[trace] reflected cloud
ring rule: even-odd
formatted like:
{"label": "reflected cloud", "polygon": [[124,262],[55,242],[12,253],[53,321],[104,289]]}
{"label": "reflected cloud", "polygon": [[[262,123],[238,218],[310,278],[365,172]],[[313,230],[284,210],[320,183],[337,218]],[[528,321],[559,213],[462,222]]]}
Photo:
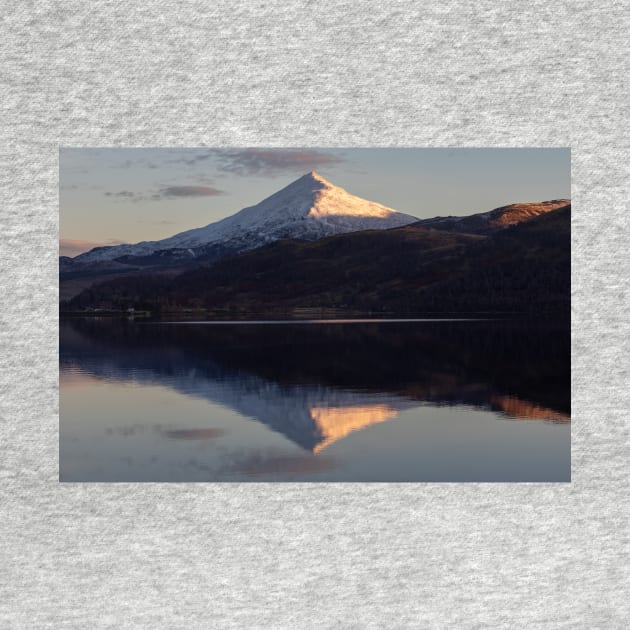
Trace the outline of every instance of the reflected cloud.
{"label": "reflected cloud", "polygon": [[223,472],[228,472],[241,474],[251,477],[256,477],[276,474],[281,475],[294,474],[299,475],[330,471],[338,467],[337,463],[334,459],[326,457],[316,457],[312,455],[289,455],[269,453],[256,453],[233,461]]}
{"label": "reflected cloud", "polygon": [[163,434],[167,438],[179,440],[199,440],[197,441],[214,440],[226,434],[226,431],[222,429],[212,428],[206,429],[190,429],[172,430],[164,431]]}
{"label": "reflected cloud", "polygon": [[111,435],[115,435],[123,437],[132,437],[141,434],[146,433],[151,428],[144,424],[136,423],[137,424],[110,427],[105,430],[106,434]]}

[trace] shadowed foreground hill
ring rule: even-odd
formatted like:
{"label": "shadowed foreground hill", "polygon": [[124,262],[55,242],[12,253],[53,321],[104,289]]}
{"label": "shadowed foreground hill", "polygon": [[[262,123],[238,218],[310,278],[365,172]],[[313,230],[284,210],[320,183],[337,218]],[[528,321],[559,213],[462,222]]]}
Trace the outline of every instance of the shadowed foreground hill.
{"label": "shadowed foreground hill", "polygon": [[122,278],[97,285],[85,291],[65,305],[71,309],[92,308],[147,308],[155,310],[186,308],[225,309],[235,311],[286,311],[296,308],[339,308],[351,310],[404,313],[485,312],[519,313],[549,311],[568,314],[570,303],[570,204],[488,236],[452,232],[415,225],[383,231],[368,231],[339,235],[315,241],[285,240],[217,263],[213,266],[186,272],[174,278],[158,276],[139,276]]}

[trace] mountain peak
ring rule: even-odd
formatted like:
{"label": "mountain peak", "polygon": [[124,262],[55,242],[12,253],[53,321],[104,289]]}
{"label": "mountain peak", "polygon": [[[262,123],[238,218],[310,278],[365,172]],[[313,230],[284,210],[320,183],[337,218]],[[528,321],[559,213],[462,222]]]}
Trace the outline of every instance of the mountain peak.
{"label": "mountain peak", "polygon": [[313,189],[332,188],[338,188],[330,182],[314,171],[310,171],[291,183],[288,187],[296,185],[304,186],[308,187],[313,186]]}
{"label": "mountain peak", "polygon": [[[334,185],[314,171],[310,171],[257,204],[244,208],[238,212],[219,221],[200,228],[193,229],[156,242],[144,242],[133,245],[120,245],[81,254],[79,258],[82,262],[112,260],[122,256],[147,256],[163,250],[180,250],[180,254],[189,258],[208,251],[208,247],[219,246],[226,251],[244,251],[278,240],[292,238],[311,240],[348,232],[372,229],[388,229],[416,222],[417,218],[353,195],[342,188]],[[204,248],[202,253],[197,248]]]}
{"label": "mountain peak", "polygon": [[329,184],[331,183],[329,182],[315,171],[311,171],[304,176],[317,181],[324,183]]}

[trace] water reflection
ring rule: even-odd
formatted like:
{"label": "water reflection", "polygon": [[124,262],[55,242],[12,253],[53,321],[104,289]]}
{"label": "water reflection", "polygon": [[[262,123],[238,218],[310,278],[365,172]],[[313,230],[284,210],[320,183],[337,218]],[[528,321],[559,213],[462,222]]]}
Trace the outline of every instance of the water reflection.
{"label": "water reflection", "polygon": [[280,475],[284,477],[294,475],[301,475],[331,471],[337,468],[338,464],[333,458],[322,456],[316,458],[308,455],[289,455],[271,450],[264,452],[256,452],[240,456],[232,456],[227,466],[220,472],[224,475],[237,474],[252,478],[258,478],[273,475]]}
{"label": "water reflection", "polygon": [[393,419],[398,415],[398,410],[391,405],[382,404],[341,407],[310,407],[309,412],[318,435],[321,436],[321,441],[313,447],[313,452],[319,452],[334,442],[343,438],[349,434],[373,424]]}
{"label": "water reflection", "polygon": [[213,440],[224,435],[226,433],[223,429],[209,428],[204,429],[191,429],[169,430],[163,432],[164,436],[172,439],[183,440],[196,440],[200,441]]}
{"label": "water reflection", "polygon": [[[330,472],[344,463],[327,454],[332,446],[371,427],[393,422],[405,411],[424,406],[492,411],[496,417],[563,423],[570,422],[570,338],[568,326],[542,327],[525,322],[493,321],[446,322],[349,323],[330,325],[192,325],[80,318],[62,320],[60,342],[62,388],[81,388],[81,377],[139,387],[159,386],[229,409],[288,439],[305,454],[283,452],[276,447],[232,450],[219,475],[216,463],[191,458],[191,465],[215,478],[231,472],[253,477],[305,475]],[[159,426],[152,429],[173,444],[196,444],[219,449],[231,436],[231,426]],[[118,434],[136,435],[141,430],[136,424],[115,428]]]}
{"label": "water reflection", "polygon": [[548,408],[529,401],[522,400],[514,396],[495,395],[491,397],[491,408],[502,412],[506,415],[514,419],[533,420],[541,420],[560,423],[566,423],[570,422],[570,414]]}

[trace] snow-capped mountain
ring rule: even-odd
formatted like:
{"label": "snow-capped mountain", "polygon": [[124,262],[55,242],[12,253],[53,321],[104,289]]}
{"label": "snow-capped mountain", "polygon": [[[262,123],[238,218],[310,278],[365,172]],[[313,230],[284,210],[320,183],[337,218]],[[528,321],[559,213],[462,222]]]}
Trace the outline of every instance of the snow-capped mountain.
{"label": "snow-capped mountain", "polygon": [[159,241],[147,241],[138,243],[96,248],[78,256],[74,260],[84,263],[106,261],[126,256],[146,256],[166,254],[185,257],[194,257],[205,254],[208,249],[219,246],[227,251],[245,251],[280,239],[295,238],[314,240],[338,234],[371,229],[389,229],[417,222],[417,218],[350,194],[342,188],[335,186],[314,172],[310,172],[256,205],[245,208],[233,215],[204,227],[189,230]]}

